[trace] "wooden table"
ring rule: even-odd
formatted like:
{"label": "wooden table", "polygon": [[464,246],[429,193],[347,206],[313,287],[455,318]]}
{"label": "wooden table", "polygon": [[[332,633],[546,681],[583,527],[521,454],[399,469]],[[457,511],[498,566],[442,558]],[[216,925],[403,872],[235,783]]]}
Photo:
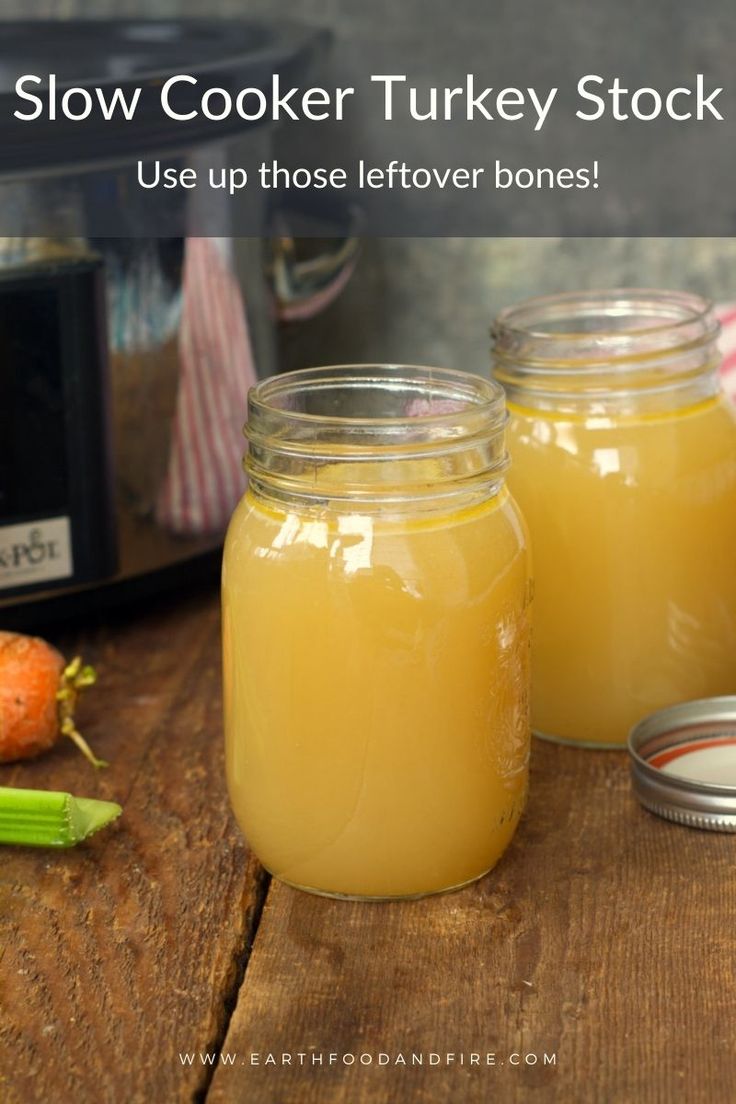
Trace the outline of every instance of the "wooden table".
{"label": "wooden table", "polygon": [[731,1104],[736,1098],[735,993],[736,838],[672,826],[640,810],[631,798],[625,755],[535,745],[530,806],[510,850],[493,874],[461,893],[409,903],[367,904],[336,902],[296,892],[269,879],[247,851],[228,810],[223,774],[217,597],[211,590],[59,638],[67,654],[79,648],[99,668],[100,684],[87,700],[80,719],[93,747],[113,765],[96,775],[70,745],[31,765],[0,768],[3,784],[60,789],[121,801],[125,814],[113,827],[68,853],[4,848],[0,853],[0,1099],[5,1104],[170,1104],[176,1102],[303,1104],[531,1102]]}

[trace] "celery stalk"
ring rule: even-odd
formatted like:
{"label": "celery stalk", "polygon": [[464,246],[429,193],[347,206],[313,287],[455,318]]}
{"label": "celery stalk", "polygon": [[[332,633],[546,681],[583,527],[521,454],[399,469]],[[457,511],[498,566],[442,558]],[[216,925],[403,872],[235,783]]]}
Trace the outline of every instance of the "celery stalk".
{"label": "celery stalk", "polygon": [[76,798],[68,793],[0,787],[0,844],[61,848],[74,846],[118,817],[123,810],[116,803],[86,798]]}

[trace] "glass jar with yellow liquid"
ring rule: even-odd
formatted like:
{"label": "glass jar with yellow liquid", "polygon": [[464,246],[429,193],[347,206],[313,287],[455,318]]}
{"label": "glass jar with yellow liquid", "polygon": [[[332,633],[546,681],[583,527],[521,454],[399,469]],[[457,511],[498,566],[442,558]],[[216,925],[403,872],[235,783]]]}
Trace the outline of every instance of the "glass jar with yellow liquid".
{"label": "glass jar with yellow liquid", "polygon": [[247,428],[249,489],[232,518],[223,559],[223,616],[226,751],[229,792],[238,821],[255,853],[272,874],[297,887],[334,896],[365,898],[411,897],[457,888],[480,877],[496,863],[514,833],[526,795],[529,746],[529,557],[524,523],[505,485],[505,405],[499,385],[460,372],[404,366],[352,366],[313,369],[272,377],[251,390]]}
{"label": "glass jar with yellow liquid", "polygon": [[707,302],[687,293],[612,289],[531,300],[502,312],[494,325],[494,376],[506,389],[509,411],[510,486],[529,523],[535,566],[535,619],[532,670],[532,722],[535,732],[553,739],[599,747],[623,745],[632,726],[646,714],[675,702],[736,692],[736,416],[719,388],[718,325]]}

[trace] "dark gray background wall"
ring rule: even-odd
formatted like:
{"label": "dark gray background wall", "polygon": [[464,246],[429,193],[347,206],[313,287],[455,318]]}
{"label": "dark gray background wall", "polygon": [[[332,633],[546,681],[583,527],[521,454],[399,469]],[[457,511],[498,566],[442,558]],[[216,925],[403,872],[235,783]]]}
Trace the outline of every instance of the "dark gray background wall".
{"label": "dark gray background wall", "polygon": [[281,337],[287,364],[292,367],[360,359],[449,365],[483,374],[489,365],[489,324],[500,307],[530,295],[598,286],[652,286],[693,290],[720,300],[736,300],[736,239],[567,239],[396,239],[367,242],[361,267],[341,299],[315,321],[288,328]]}
{"label": "dark gray background wall", "polygon": [[[348,360],[405,360],[448,364],[484,372],[488,361],[488,326],[494,313],[503,305],[527,295],[594,285],[650,285],[693,289],[722,300],[736,300],[736,239],[613,239],[548,238],[540,239],[387,239],[366,241],[358,271],[341,299],[317,320],[284,328],[281,339],[284,367]],[[427,0],[211,0],[204,6],[201,0],[0,0],[2,18],[56,17],[213,15],[287,17],[330,27],[337,33],[339,57],[341,36],[353,44],[367,38],[402,43],[411,51],[418,41],[416,27],[427,11]],[[421,36],[424,70],[441,69],[450,51],[466,59],[468,70],[483,67],[483,41],[475,33],[480,18],[486,24],[497,0],[461,0],[435,7],[440,14],[436,34]],[[587,33],[593,40],[600,30],[593,19],[577,28],[583,50]],[[733,43],[710,41],[709,49],[733,51]]]}

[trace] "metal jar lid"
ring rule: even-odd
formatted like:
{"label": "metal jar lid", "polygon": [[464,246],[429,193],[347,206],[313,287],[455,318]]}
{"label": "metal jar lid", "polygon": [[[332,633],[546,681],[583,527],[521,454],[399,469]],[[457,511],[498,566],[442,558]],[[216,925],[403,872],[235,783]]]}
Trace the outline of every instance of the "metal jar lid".
{"label": "metal jar lid", "polygon": [[645,718],[634,727],[628,741],[634,792],[642,805],[655,814],[687,826],[718,831],[736,832],[736,695],[687,702],[658,711]]}

